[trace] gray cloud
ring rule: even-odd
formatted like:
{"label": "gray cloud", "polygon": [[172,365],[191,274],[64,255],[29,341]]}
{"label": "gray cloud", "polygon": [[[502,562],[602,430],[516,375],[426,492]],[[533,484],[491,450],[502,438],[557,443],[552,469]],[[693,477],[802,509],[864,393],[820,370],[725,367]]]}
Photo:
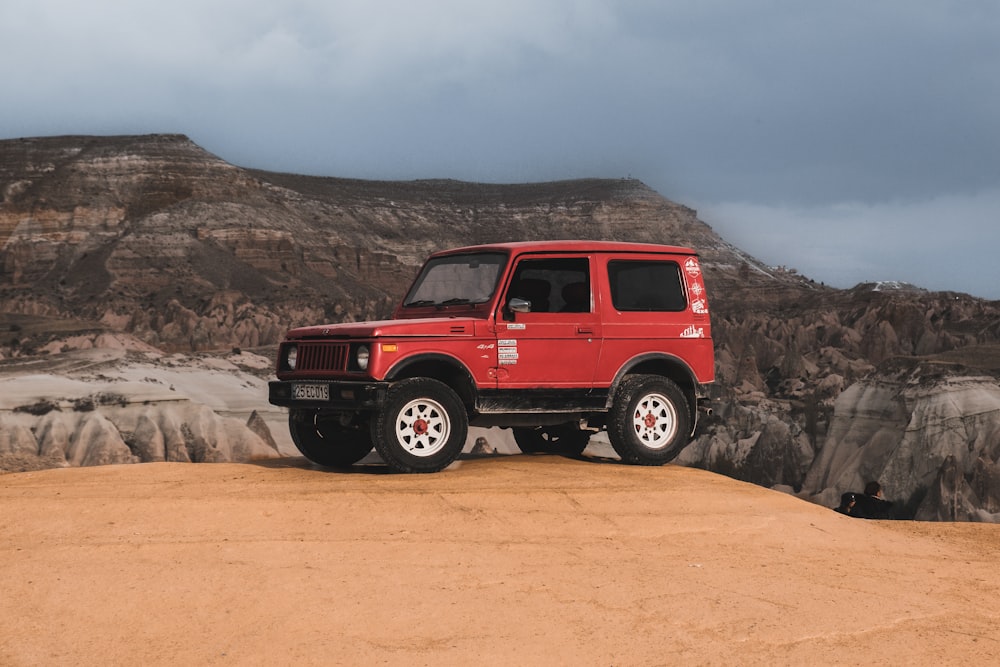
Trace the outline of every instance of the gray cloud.
{"label": "gray cloud", "polygon": [[[929,221],[920,223],[921,234],[901,235],[894,211],[924,222],[940,212],[935,203],[949,201],[966,212],[949,221],[949,237],[977,239],[968,252],[999,242],[993,205],[1000,178],[1000,5],[990,0],[915,3],[905,0],[822,2],[809,1],[509,0],[502,2],[375,0],[368,2],[301,0],[283,3],[250,3],[234,0],[177,0],[173,3],[39,0],[0,4],[0,56],[6,64],[4,105],[0,105],[0,135],[10,137],[72,133],[182,132],[235,164],[279,170],[368,178],[452,178],[512,182],[592,176],[636,176],[671,198],[712,212],[723,234],[754,224],[756,237],[784,238],[779,259],[746,245],[746,250],[837,284],[848,278],[825,272],[861,260],[867,247],[895,248],[850,271],[862,280],[881,267],[934,289],[951,284],[926,256],[934,238]],[[967,291],[997,296],[998,270],[986,269]],[[837,224],[852,225],[850,232],[829,230]]]}
{"label": "gray cloud", "polygon": [[816,280],[838,287],[850,287],[860,282],[898,280],[936,289],[963,292],[1000,300],[1000,283],[995,262],[990,258],[1000,237],[1000,188],[970,196],[949,195],[921,201],[897,201],[874,204],[853,202],[818,207],[774,206],[745,203],[709,204],[701,210],[701,217],[731,242],[767,263],[795,268]]}

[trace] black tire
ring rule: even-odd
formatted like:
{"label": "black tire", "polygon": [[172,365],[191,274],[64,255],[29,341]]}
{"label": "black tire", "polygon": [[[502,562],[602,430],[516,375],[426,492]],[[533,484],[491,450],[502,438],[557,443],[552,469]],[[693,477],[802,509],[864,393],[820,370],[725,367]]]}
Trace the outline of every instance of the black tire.
{"label": "black tire", "polygon": [[687,398],[673,381],[657,375],[636,375],[627,377],[620,383],[615,395],[613,405],[608,416],[608,433],[610,442],[624,463],[651,466],[662,465],[674,459],[689,441],[690,425],[690,415]]}
{"label": "black tire", "polygon": [[385,403],[375,414],[371,424],[371,436],[376,449],[390,468],[395,472],[420,473],[438,472],[451,464],[463,450],[468,432],[468,416],[464,406],[456,393],[442,382],[428,378],[409,378],[395,383],[388,389]]}
{"label": "black tire", "polygon": [[370,432],[366,425],[354,427],[344,426],[338,421],[330,419],[323,419],[318,411],[306,409],[292,409],[289,413],[289,429],[293,442],[302,455],[314,463],[327,467],[344,467],[352,465],[366,456],[373,448]]}
{"label": "black tire", "polygon": [[549,453],[573,456],[580,456],[589,442],[591,433],[580,429],[577,423],[566,423],[557,425],[532,428],[528,427],[516,427],[512,428],[514,440],[521,451],[526,454],[539,453]]}

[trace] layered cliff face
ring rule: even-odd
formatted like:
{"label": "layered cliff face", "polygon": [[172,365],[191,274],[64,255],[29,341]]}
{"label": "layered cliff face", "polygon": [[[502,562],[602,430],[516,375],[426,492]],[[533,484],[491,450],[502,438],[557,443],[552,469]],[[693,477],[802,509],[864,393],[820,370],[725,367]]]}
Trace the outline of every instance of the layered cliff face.
{"label": "layered cliff face", "polygon": [[830,294],[817,303],[807,298],[776,312],[717,312],[713,321],[717,351],[718,414],[704,421],[699,435],[677,460],[766,486],[780,488],[833,508],[845,491],[861,491],[867,481],[879,481],[896,504],[901,517],[959,520],[995,520],[999,517],[988,500],[1000,491],[992,472],[1000,455],[1000,435],[993,424],[1000,416],[989,402],[999,391],[1000,350],[995,330],[999,321],[997,305],[959,294],[878,293],[863,288]]}
{"label": "layered cliff face", "polygon": [[[970,369],[951,373],[987,389],[996,365],[963,351],[986,350],[1000,341],[1000,305],[958,294],[929,293],[907,286],[860,285],[852,290],[833,290],[791,272],[771,269],[724,241],[689,208],[670,202],[635,179],[598,179],[500,186],[446,181],[379,182],[303,176],[242,169],[226,163],[178,134],[131,137],[60,137],[0,141],[0,353],[12,363],[42,355],[51,358],[80,349],[115,347],[160,354],[275,345],[290,326],[384,317],[403,293],[426,254],[442,248],[496,241],[573,238],[627,240],[692,246],[700,252],[709,289],[717,356],[716,416],[704,420],[697,438],[678,461],[804,495],[823,503],[866,477],[879,480],[907,512],[927,518],[993,518],[997,453],[996,436],[982,423],[960,457],[957,441],[947,446],[949,457],[931,453],[938,441],[929,438],[895,445],[899,454],[882,460],[900,422],[925,431],[937,412],[907,408],[915,401],[900,386],[895,359],[950,361]],[[962,381],[934,384],[932,364],[911,368],[908,382],[932,387],[945,405]],[[928,468],[917,465],[926,457],[936,462]],[[973,408],[962,399],[959,413]],[[91,423],[77,418],[73,429]]]}
{"label": "layered cliff face", "polygon": [[0,308],[6,312],[85,319],[128,334],[167,350],[196,350],[275,343],[291,323],[373,316],[387,308],[386,290],[411,275],[395,258],[372,249],[367,235],[354,235],[349,225],[342,230],[352,241],[343,243],[319,204],[265,182],[206,153],[182,136],[156,136],[103,139],[70,137],[0,142],[0,241],[4,250],[0,270]]}
{"label": "layered cliff face", "polygon": [[[692,245],[703,251],[706,267],[722,282],[735,277],[735,264],[750,261],[722,241],[688,209],[668,201],[637,181],[599,179],[523,185],[486,185],[452,181],[372,182],[249,171],[229,165],[179,135],[108,138],[70,137],[0,141],[0,248],[0,311],[92,321],[164,349],[190,351],[275,344],[289,326],[385,317],[430,251],[481,242],[542,238],[601,238]],[[755,262],[756,280],[782,284]]]}
{"label": "layered cliff face", "polygon": [[976,373],[948,363],[897,359],[872,375],[848,387],[837,399],[827,440],[807,474],[802,493],[821,503],[835,506],[841,492],[862,490],[866,482],[877,479],[890,492],[900,516],[944,520],[1000,520],[1000,480],[995,467],[1000,453],[1000,387],[996,375]]}

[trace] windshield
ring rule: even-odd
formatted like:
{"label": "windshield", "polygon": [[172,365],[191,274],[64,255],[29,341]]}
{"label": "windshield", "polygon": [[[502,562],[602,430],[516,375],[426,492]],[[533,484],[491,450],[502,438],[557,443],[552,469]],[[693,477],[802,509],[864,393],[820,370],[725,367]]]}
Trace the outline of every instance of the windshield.
{"label": "windshield", "polygon": [[429,260],[403,302],[404,307],[477,303],[487,302],[491,298],[507,260],[507,254],[491,252],[447,256]]}

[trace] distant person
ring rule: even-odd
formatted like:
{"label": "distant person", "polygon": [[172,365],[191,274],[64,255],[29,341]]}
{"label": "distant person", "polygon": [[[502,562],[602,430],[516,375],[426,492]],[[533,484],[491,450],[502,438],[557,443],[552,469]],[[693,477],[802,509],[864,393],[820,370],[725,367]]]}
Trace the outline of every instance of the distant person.
{"label": "distant person", "polygon": [[875,480],[867,483],[863,494],[855,494],[855,503],[851,515],[859,518],[874,519],[891,519],[893,503],[884,499],[881,484]]}
{"label": "distant person", "polygon": [[842,494],[839,507],[833,508],[838,512],[852,517],[852,512],[856,502],[856,494],[852,492],[849,492]]}

